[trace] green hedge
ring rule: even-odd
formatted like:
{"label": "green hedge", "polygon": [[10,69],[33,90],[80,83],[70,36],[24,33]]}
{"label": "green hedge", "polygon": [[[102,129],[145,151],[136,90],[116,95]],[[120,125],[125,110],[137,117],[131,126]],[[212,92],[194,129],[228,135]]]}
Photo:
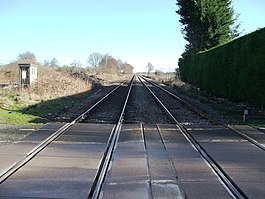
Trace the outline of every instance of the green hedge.
{"label": "green hedge", "polygon": [[179,64],[181,79],[208,92],[210,92],[218,96],[228,98],[237,101],[249,102],[249,103],[257,105],[265,105],[265,27],[252,33],[244,36],[224,45],[215,48],[208,51],[196,54],[189,54],[179,59]]}

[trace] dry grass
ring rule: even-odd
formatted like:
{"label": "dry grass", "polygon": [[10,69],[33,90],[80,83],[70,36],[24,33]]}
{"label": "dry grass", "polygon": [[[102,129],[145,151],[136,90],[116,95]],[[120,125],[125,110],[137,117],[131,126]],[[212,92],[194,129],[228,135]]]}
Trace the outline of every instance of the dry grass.
{"label": "dry grass", "polygon": [[[23,97],[25,101],[43,101],[51,99],[73,95],[87,91],[91,88],[91,84],[89,84],[85,81],[79,78],[72,76],[69,71],[58,70],[54,68],[45,67],[41,66],[38,66],[38,79],[37,83],[33,86],[19,90],[13,90],[9,92],[16,93]],[[0,84],[16,84],[18,79],[18,68],[17,64],[11,64],[4,67],[0,68]]]}
{"label": "dry grass", "polygon": [[102,84],[104,85],[108,85],[116,82],[120,82],[125,80],[130,81],[133,75],[134,74],[115,74],[99,73],[95,73],[94,76],[99,79],[100,79]]}
{"label": "dry grass", "polygon": [[0,84],[16,84],[18,80],[18,65],[16,64],[7,64],[9,65],[1,66],[0,69]]}
{"label": "dry grass", "polygon": [[[8,89],[0,89],[0,123],[19,124],[36,123],[52,121],[53,117],[56,117],[63,113],[66,113],[69,108],[80,103],[84,99],[87,97],[89,91],[95,82],[104,86],[107,86],[114,82],[119,82],[126,79],[130,81],[131,75],[106,74],[97,72],[95,73],[84,69],[78,68],[63,67],[55,68],[45,67],[38,65],[38,79],[35,85],[27,88],[19,89],[16,87],[8,87]],[[18,79],[18,64],[10,64],[0,68],[0,84],[16,84]]]}
{"label": "dry grass", "polygon": [[[0,89],[0,123],[19,124],[35,123],[47,121],[48,113],[52,112],[56,115],[56,111],[61,111],[65,106],[69,106],[73,101],[78,102],[84,95],[78,95],[91,89],[92,85],[86,81],[72,74],[72,71],[38,66],[38,80],[35,85],[27,88],[20,89],[11,86],[6,89]],[[18,68],[17,64],[11,64],[0,68],[0,84],[17,84],[18,74]],[[73,96],[68,99],[67,96]],[[35,107],[33,110],[29,107]],[[27,111],[29,109],[32,111]],[[38,106],[31,106],[36,105]]]}
{"label": "dry grass", "polygon": [[179,79],[181,78],[176,77],[176,74],[172,72],[167,72],[169,73],[161,73],[157,74],[153,73],[149,75],[151,78],[158,82],[167,84],[168,85],[174,86],[181,87],[185,85],[186,84]]}
{"label": "dry grass", "polygon": [[52,68],[39,67],[38,80],[37,84],[29,89],[29,93],[31,93],[32,97],[35,98],[39,98],[39,100],[55,99],[55,98],[68,96],[73,95],[84,92],[90,89],[91,87],[92,86],[82,79],[71,76],[71,74],[62,71],[58,71]]}

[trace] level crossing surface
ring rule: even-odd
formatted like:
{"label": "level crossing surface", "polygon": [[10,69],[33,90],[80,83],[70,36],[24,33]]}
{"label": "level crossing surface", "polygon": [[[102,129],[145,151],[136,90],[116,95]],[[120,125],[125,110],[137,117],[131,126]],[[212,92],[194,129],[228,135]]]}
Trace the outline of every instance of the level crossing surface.
{"label": "level crossing surface", "polygon": [[[103,125],[97,124],[75,124],[54,142],[49,145],[34,158],[0,185],[0,197],[11,198],[23,197],[24,198],[86,198],[87,193],[92,183],[106,145],[106,141],[114,125],[108,124]],[[46,131],[40,130],[34,134],[30,135],[22,141],[32,145],[40,136],[43,140],[43,134],[50,134]],[[19,153],[20,143],[16,143],[13,147],[13,153]],[[28,150],[30,150],[30,147],[28,147],[23,154]],[[57,126],[55,124],[50,126]]]}

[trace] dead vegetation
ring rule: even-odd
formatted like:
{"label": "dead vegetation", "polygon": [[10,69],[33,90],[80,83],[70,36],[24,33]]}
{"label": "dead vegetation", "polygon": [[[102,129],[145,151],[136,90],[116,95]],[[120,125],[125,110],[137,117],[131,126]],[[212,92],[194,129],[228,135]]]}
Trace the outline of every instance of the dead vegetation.
{"label": "dead vegetation", "polygon": [[[69,71],[55,68],[45,67],[38,65],[38,79],[35,85],[28,88],[24,88],[20,91],[18,88],[16,92],[21,92],[29,94],[32,99],[39,100],[45,100],[52,99],[60,97],[72,95],[83,92],[88,91],[91,87],[91,82],[87,81],[83,78],[77,76],[72,73],[74,71]],[[18,68],[17,64],[9,64],[4,67],[0,68],[0,84],[17,84],[18,78]],[[14,90],[10,88],[9,90]]]}
{"label": "dead vegetation", "polygon": [[91,82],[89,82],[84,79],[77,77],[70,73],[66,71],[60,71],[52,68],[44,67],[39,67],[38,81],[36,85],[30,88],[29,87],[29,92],[34,94],[40,98],[40,100],[53,99],[60,97],[68,96],[73,95],[84,92],[90,89],[91,89]]}
{"label": "dead vegetation", "polygon": [[16,109],[23,108],[37,104],[41,102],[64,97],[71,96],[88,91],[92,88],[93,82],[88,80],[87,75],[81,73],[84,71],[74,69],[70,70],[69,68],[57,68],[45,67],[38,64],[38,79],[35,85],[31,86],[27,88],[20,89],[17,85],[18,77],[18,67],[16,63],[10,64],[0,68],[0,84],[5,85],[10,85],[3,87],[0,91],[0,104],[2,108],[9,108],[16,106]]}

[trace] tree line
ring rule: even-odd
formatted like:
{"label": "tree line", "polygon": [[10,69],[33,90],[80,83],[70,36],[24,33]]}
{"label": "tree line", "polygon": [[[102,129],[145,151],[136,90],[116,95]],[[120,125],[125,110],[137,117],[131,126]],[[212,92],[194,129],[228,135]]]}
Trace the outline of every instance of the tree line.
{"label": "tree line", "polygon": [[[129,64],[126,62],[124,62],[120,59],[116,59],[112,57],[112,56],[108,54],[104,55],[100,53],[96,52],[94,52],[89,55],[87,59],[87,65],[86,67],[90,70],[92,70],[100,72],[107,72],[112,74],[119,73],[133,73],[133,66]],[[37,63],[37,59],[34,53],[27,51],[27,52],[19,54],[18,57],[17,62],[22,62]],[[52,67],[59,67],[59,63],[57,59],[55,58],[50,59],[52,60],[44,60],[42,64],[43,66]],[[78,60],[74,60],[68,65],[71,67],[82,67],[82,63]]]}

